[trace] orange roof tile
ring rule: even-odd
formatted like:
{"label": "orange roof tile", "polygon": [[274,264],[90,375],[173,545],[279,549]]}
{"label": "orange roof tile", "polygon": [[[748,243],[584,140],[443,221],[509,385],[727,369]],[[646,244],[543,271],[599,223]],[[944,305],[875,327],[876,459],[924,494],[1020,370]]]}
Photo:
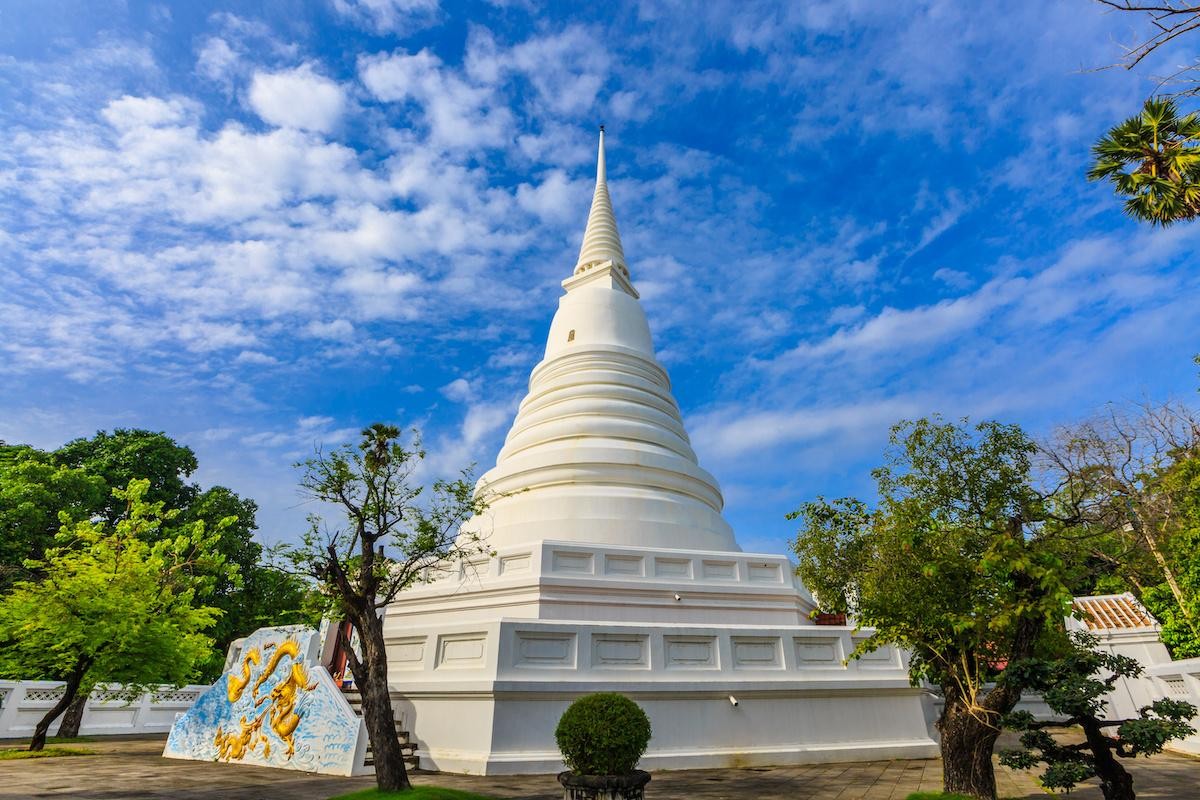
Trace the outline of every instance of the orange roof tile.
{"label": "orange roof tile", "polygon": [[1156,626],[1157,622],[1132,594],[1127,593],[1119,595],[1091,596],[1074,598],[1074,607],[1083,614],[1085,624],[1092,630],[1113,630],[1142,628]]}

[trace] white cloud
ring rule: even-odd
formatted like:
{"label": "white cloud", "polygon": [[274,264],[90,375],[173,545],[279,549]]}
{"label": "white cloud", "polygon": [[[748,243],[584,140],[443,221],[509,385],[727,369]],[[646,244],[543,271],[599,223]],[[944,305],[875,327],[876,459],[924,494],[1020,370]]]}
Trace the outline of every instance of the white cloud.
{"label": "white cloud", "polygon": [[551,122],[545,122],[537,133],[521,133],[516,139],[518,150],[530,161],[551,164],[561,168],[571,168],[583,165],[594,165],[596,156],[595,140],[592,135],[584,135],[580,126]]}
{"label": "white cloud", "polygon": [[278,126],[327,133],[337,127],[345,109],[346,99],[344,91],[338,83],[315,72],[312,64],[305,64],[297,68],[283,72],[269,73],[255,72],[249,91],[249,102],[254,111],[268,123]]}
{"label": "white cloud", "polygon": [[505,346],[492,353],[488,358],[487,365],[489,369],[499,371],[517,368],[531,369],[540,360],[540,353],[528,347]]}
{"label": "white cloud", "polygon": [[353,338],[355,331],[354,325],[345,319],[337,319],[327,322],[315,320],[309,323],[305,328],[306,333],[316,338],[340,341],[347,341]]}
{"label": "white cloud", "polygon": [[279,363],[278,359],[262,352],[250,350],[244,350],[234,359],[235,363],[241,364],[261,366],[275,365]]}
{"label": "white cloud", "polygon": [[192,102],[177,98],[166,100],[155,97],[135,97],[126,95],[106,105],[101,114],[104,119],[118,131],[127,132],[141,128],[158,128],[183,124],[195,113],[196,106]]}
{"label": "white cloud", "polygon": [[836,307],[830,310],[827,318],[829,323],[833,325],[843,325],[860,319],[866,312],[865,306],[861,304],[855,305],[845,305]]}
{"label": "white cloud", "polygon": [[479,402],[469,403],[465,414],[456,432],[437,437],[429,443],[428,456],[421,469],[421,478],[451,476],[472,465],[482,465],[482,469],[476,470],[476,477],[493,463],[497,435],[512,418],[515,399],[507,402]]}
{"label": "white cloud", "polygon": [[764,366],[800,365],[833,360],[867,361],[880,353],[902,353],[906,360],[915,360],[937,347],[952,347],[969,334],[985,331],[985,341],[1027,336],[1031,330],[1046,330],[1081,313],[1101,314],[1102,318],[1138,303],[1167,297],[1178,290],[1179,276],[1166,282],[1154,273],[1165,253],[1177,251],[1196,233],[1180,233],[1168,238],[1153,237],[1144,232],[1125,241],[1104,237],[1079,239],[1064,247],[1049,265],[1001,274],[969,294],[907,309],[888,307],[855,326],[841,328],[822,340],[803,343],[777,358],[762,362]]}
{"label": "white cloud", "polygon": [[438,0],[332,0],[333,7],[337,13],[379,34],[390,33],[407,33],[430,24],[436,16],[439,6]]}
{"label": "white cloud", "polygon": [[440,391],[444,396],[453,401],[463,403],[468,402],[474,398],[475,393],[470,381],[464,378],[460,377],[442,387]]}
{"label": "white cloud", "polygon": [[498,55],[498,60],[523,74],[534,87],[541,103],[556,114],[572,117],[577,117],[594,109],[600,92],[606,81],[610,68],[609,50],[603,46],[603,34],[600,30],[572,25],[559,33],[543,36],[535,36]]}
{"label": "white cloud", "polygon": [[412,318],[418,315],[412,304],[412,296],[420,284],[420,278],[414,274],[385,269],[352,269],[344,273],[336,286],[353,298],[360,315],[367,319],[380,318]]}
{"label": "white cloud", "polygon": [[500,145],[509,139],[513,123],[512,113],[501,104],[490,87],[471,83],[461,77],[427,49],[414,54],[399,52],[389,55],[364,56],[359,59],[359,72],[364,85],[379,100],[395,103],[413,101],[419,105],[432,142],[443,147],[456,148]]}
{"label": "white cloud", "polygon": [[873,282],[879,273],[879,255],[870,258],[853,259],[837,265],[835,272],[839,280],[851,285],[861,285]]}
{"label": "white cloud", "polygon": [[544,174],[539,184],[522,183],[517,189],[516,198],[519,206],[542,220],[558,224],[579,224],[579,220],[586,217],[587,204],[590,200],[588,193],[593,182],[589,179],[572,181],[563,170],[555,169]]}
{"label": "white cloud", "polygon": [[736,408],[701,416],[691,420],[691,431],[697,450],[720,459],[728,459],[754,453],[770,452],[803,442],[868,429],[877,433],[901,418],[921,413],[923,407],[909,398],[890,398],[852,404],[773,411],[752,411]]}
{"label": "white cloud", "polygon": [[922,230],[917,244],[912,253],[922,250],[959,222],[962,217],[969,209],[969,203],[963,199],[957,191],[951,190],[946,195],[943,206]]}
{"label": "white cloud", "polygon": [[310,415],[297,418],[293,428],[282,430],[267,430],[245,435],[239,440],[243,446],[257,449],[278,450],[282,457],[294,459],[312,454],[318,448],[327,448],[351,441],[359,435],[361,428],[350,426],[337,428],[333,427],[336,421],[333,417],[325,415]]}
{"label": "white cloud", "polygon": [[216,82],[227,82],[239,60],[239,56],[225,39],[218,36],[207,37],[198,51],[196,69],[200,75]]}
{"label": "white cloud", "polygon": [[943,283],[949,288],[954,289],[962,290],[970,287],[973,282],[970,275],[965,272],[944,267],[936,270],[933,274],[933,278]]}

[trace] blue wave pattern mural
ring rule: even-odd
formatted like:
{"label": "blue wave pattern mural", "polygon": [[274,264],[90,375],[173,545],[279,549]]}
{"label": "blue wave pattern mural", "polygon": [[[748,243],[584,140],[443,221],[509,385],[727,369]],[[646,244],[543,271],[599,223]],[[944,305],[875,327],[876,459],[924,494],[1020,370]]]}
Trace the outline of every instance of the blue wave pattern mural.
{"label": "blue wave pattern mural", "polygon": [[163,756],[172,758],[243,763],[339,775],[363,774],[371,769],[362,765],[366,739],[365,728],[320,662],[321,641],[317,631],[302,625],[260,629],[245,639],[219,680],[202,694],[193,707],[174,722]]}

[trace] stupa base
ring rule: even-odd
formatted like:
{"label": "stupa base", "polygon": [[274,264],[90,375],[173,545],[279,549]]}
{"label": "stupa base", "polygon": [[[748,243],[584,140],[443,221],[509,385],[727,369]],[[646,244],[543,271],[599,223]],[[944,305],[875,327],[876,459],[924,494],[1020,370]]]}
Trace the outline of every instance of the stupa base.
{"label": "stupa base", "polygon": [[389,642],[395,705],[417,743],[421,769],[484,775],[555,773],[564,769],[552,736],[560,716],[574,698],[596,691],[618,691],[639,703],[650,717],[654,734],[641,766],[646,769],[725,768],[928,757],[937,756],[937,746],[928,734],[921,690],[910,686],[900,653],[882,647],[865,660],[843,661],[858,635],[849,628],[805,625],[784,627],[710,626],[503,619],[423,630],[409,629]]}

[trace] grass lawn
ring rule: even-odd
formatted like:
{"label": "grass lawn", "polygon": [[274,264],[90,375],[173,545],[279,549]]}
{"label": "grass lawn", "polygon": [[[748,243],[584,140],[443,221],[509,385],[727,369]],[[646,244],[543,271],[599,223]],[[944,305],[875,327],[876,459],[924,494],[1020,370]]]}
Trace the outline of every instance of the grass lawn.
{"label": "grass lawn", "polygon": [[41,751],[30,751],[26,749],[8,748],[0,749],[0,760],[7,760],[30,759],[69,756],[91,755],[95,751],[79,748],[46,747]]}
{"label": "grass lawn", "polygon": [[375,788],[336,796],[328,800],[494,800],[492,798],[463,791],[432,786],[417,786],[409,790],[398,792],[385,792]]}

